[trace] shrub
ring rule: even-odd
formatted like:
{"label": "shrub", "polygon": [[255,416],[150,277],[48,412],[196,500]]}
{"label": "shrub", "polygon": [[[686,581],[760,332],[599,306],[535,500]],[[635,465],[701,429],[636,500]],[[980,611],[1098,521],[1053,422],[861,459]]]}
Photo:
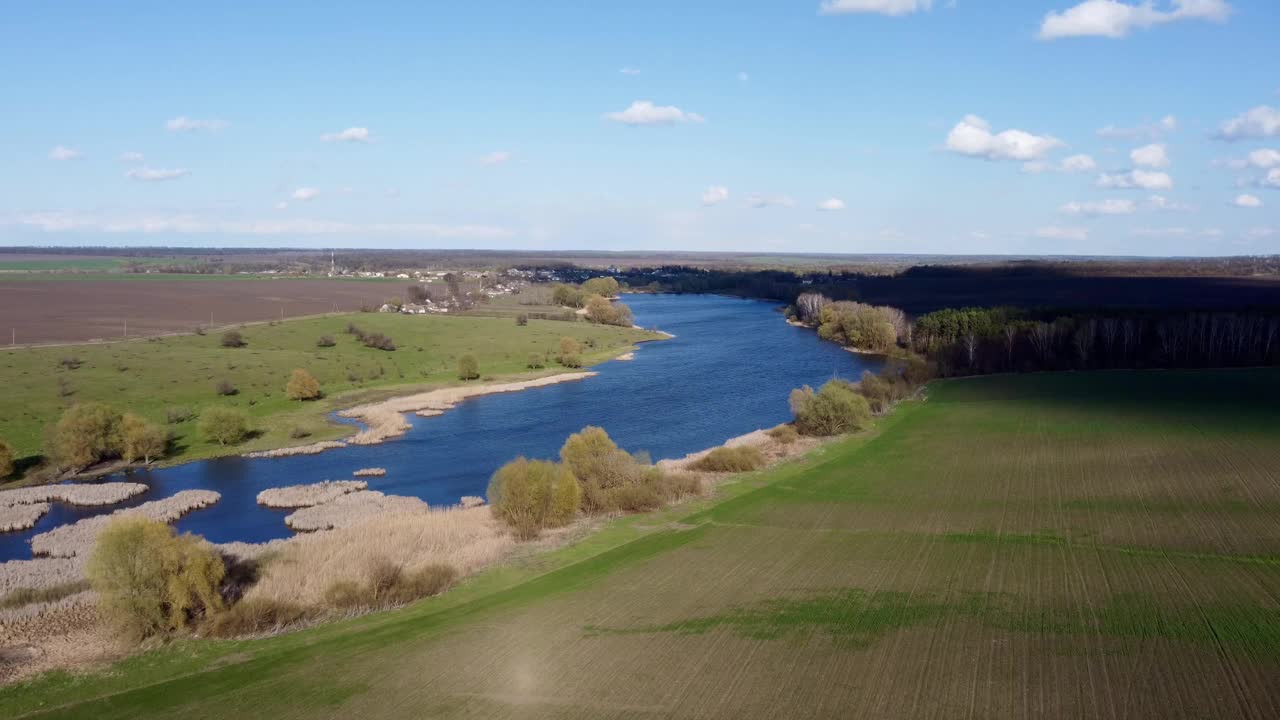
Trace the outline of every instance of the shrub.
{"label": "shrub", "polygon": [[121,451],[121,441],[120,430],[121,416],[118,411],[99,403],[82,403],[74,406],[64,413],[54,428],[50,455],[60,467],[77,470],[85,468],[103,460],[119,456]]}
{"label": "shrub", "polygon": [[757,447],[749,446],[739,446],[737,447],[722,447],[716,448],[698,460],[691,464],[690,468],[699,471],[723,473],[730,472],[744,472],[759,469],[765,465],[765,458]]}
{"label": "shrub", "polygon": [[294,370],[286,387],[286,394],[289,399],[303,401],[318,399],[322,396],[321,386],[314,376],[305,369],[299,368]]}
{"label": "shrub", "polygon": [[216,442],[221,446],[238,443],[248,434],[248,419],[244,412],[236,409],[223,407],[210,407],[201,414],[199,422],[200,431],[207,441]]}
{"label": "shrub", "polygon": [[126,637],[136,640],[181,630],[195,619],[222,608],[222,602],[218,589],[225,574],[225,566],[220,556],[203,540],[188,534],[178,536],[167,524],[135,516],[125,516],[111,522],[100,536],[87,564],[86,573],[92,588],[98,593],[100,610],[104,619]]}
{"label": "shrub", "polygon": [[634,323],[632,313],[626,305],[612,302],[600,296],[591,296],[586,305],[587,310],[585,316],[588,321],[600,324],[629,327]]}
{"label": "shrub", "polygon": [[865,371],[856,387],[858,393],[867,399],[871,411],[876,414],[884,413],[896,398],[896,393],[894,387],[884,379],[869,371]]}
{"label": "shrub", "polygon": [[59,364],[64,368],[70,370],[74,370],[78,369],[82,366],[83,361],[73,356],[69,356],[61,359]]}
{"label": "shrub", "polygon": [[774,427],[768,431],[768,435],[776,441],[784,445],[788,445],[795,442],[799,439],[799,434],[794,426],[788,424],[784,424]]}
{"label": "shrub", "polygon": [[816,393],[808,386],[792,391],[790,398],[791,408],[796,417],[795,424],[797,430],[804,435],[828,436],[860,430],[870,422],[871,412],[867,400],[856,392],[850,383],[840,380],[830,380]]}
{"label": "shrub", "polygon": [[613,297],[619,295],[620,287],[618,282],[614,277],[603,277],[591,278],[582,284],[582,292],[590,295],[594,295],[606,297]]}
{"label": "shrub", "polygon": [[191,408],[182,406],[172,406],[166,409],[166,419],[169,424],[179,424],[190,420],[195,417],[195,413]]}
{"label": "shrub", "polygon": [[333,347],[337,344],[332,335],[321,335],[316,342],[316,346],[324,348]]}
{"label": "shrub", "polygon": [[310,619],[315,616],[315,612],[298,604],[271,599],[249,598],[240,601],[223,611],[212,615],[202,628],[207,634],[216,637],[235,637],[262,634],[279,630]]}
{"label": "shrub", "polygon": [[132,463],[140,459],[148,465],[154,458],[161,457],[165,453],[169,438],[168,432],[158,425],[134,413],[124,413],[121,422],[121,458],[127,463]]}
{"label": "shrub", "polygon": [[494,515],[511,527],[518,538],[525,539],[535,538],[542,529],[563,526],[571,521],[579,508],[582,489],[568,465],[547,461],[531,460],[521,457],[502,466],[494,475],[489,484],[487,494]]}
{"label": "shrub", "polygon": [[241,348],[246,346],[247,344],[240,332],[235,330],[230,330],[223,334],[220,342],[222,347],[233,348]]}
{"label": "shrub", "polygon": [[387,351],[392,351],[396,350],[396,346],[392,338],[381,333],[370,333],[360,336],[361,340],[366,347]]}
{"label": "shrub", "polygon": [[0,439],[0,478],[5,478],[12,474],[15,470],[15,455],[11,445]]}
{"label": "shrub", "polygon": [[527,314],[521,314],[516,316],[516,326],[527,326],[529,318]]}
{"label": "shrub", "polygon": [[238,389],[233,383],[226,379],[222,379],[215,384],[215,393],[220,396],[233,396],[238,394]]}
{"label": "shrub", "polygon": [[581,368],[583,364],[580,356],[576,354],[569,355],[561,355],[558,359],[559,363],[564,367],[574,369]]}
{"label": "shrub", "polygon": [[532,369],[540,369],[546,366],[543,357],[543,356],[537,353],[530,353],[527,362],[527,368]]}
{"label": "shrub", "polygon": [[580,507],[586,513],[648,510],[661,505],[664,499],[673,499],[682,494],[660,469],[642,462],[617,446],[602,428],[589,426],[569,437],[561,448],[560,455],[562,462],[572,470],[582,489]]}
{"label": "shrub", "polygon": [[290,430],[289,437],[293,439],[300,439],[308,437],[312,434],[310,431],[301,427],[295,427]]}
{"label": "shrub", "polygon": [[478,363],[474,356],[468,354],[461,357],[458,363],[458,377],[462,380],[473,380],[480,377],[480,373]]}
{"label": "shrub", "polygon": [[436,563],[430,564],[412,573],[405,573],[401,567],[385,558],[378,558],[369,563],[365,583],[346,580],[336,582],[327,589],[325,595],[325,604],[335,609],[386,608],[410,603],[423,598],[440,594],[449,588],[457,578],[457,570],[451,565]]}
{"label": "shrub", "polygon": [[553,304],[561,306],[577,308],[582,307],[585,301],[585,295],[580,289],[567,285],[559,284],[554,287],[552,294],[552,300]]}

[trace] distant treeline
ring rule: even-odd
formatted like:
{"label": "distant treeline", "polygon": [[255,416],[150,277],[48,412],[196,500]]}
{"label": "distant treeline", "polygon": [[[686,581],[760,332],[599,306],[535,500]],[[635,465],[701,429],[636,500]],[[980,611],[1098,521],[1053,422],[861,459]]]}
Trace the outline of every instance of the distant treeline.
{"label": "distant treeline", "polygon": [[1268,312],[1101,311],[1064,313],[1003,308],[966,308],[941,310],[916,318],[912,336],[913,348],[935,362],[941,375],[953,375],[1050,370],[1129,368],[1181,368],[1280,365],[1280,313]]}

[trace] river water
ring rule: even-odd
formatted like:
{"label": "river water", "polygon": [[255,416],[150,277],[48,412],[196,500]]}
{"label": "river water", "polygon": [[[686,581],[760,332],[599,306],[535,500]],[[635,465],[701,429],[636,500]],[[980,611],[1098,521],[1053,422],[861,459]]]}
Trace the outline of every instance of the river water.
{"label": "river water", "polygon": [[147,483],[151,490],[126,503],[105,508],[80,508],[56,503],[32,530],[0,534],[0,561],[31,557],[29,538],[65,523],[168,496],[185,489],[212,489],[223,495],[217,505],[190,513],[176,523],[177,529],[202,535],[213,541],[262,541],[291,535],[282,518],[289,512],[258,507],[255,495],[265,488],[349,478],[357,468],[386,467],[387,476],[366,478],[371,489],[390,494],[418,496],[432,505],[455,504],[464,495],[484,495],[489,478],[500,465],[515,457],[554,458],[567,436],[587,425],[602,426],[623,449],[648,452],[654,460],[679,457],[719,444],[732,437],[790,420],[787,398],[791,389],[804,384],[817,386],[834,376],[855,379],[866,369],[878,370],[880,359],[856,355],[818,339],[813,331],[784,324],[773,303],[705,295],[632,295],[625,298],[639,324],[675,334],[675,339],[642,344],[632,361],[612,361],[594,368],[600,374],[586,380],[470,399],[442,415],[428,418],[408,416],[414,428],[403,436],[380,445],[348,447],[315,455],[264,459],[222,458],[107,478]]}

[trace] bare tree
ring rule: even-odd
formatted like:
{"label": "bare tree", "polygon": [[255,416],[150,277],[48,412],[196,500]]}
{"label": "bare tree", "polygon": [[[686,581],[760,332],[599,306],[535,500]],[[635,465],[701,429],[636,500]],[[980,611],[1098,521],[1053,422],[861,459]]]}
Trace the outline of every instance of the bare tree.
{"label": "bare tree", "polygon": [[814,323],[818,322],[821,316],[822,309],[831,302],[827,297],[819,293],[807,292],[809,293],[803,293],[797,297],[795,305],[801,321],[807,323]]}

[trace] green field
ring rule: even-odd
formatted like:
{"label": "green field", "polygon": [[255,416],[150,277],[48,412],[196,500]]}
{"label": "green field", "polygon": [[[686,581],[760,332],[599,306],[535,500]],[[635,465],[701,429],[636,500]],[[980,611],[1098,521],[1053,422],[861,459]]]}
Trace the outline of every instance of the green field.
{"label": "green field", "polygon": [[1280,371],[1126,372],[985,378],[934,384],[926,401],[904,405],[872,432],[827,447],[801,462],[738,478],[709,501],[616,521],[575,546],[488,572],[441,597],[398,611],[269,639],[237,642],[183,642],[127,661],[110,673],[80,677],[57,675],[0,692],[0,716],[115,718],[626,718],[935,717],[939,718],[1122,717],[1280,717],[1280,412]]}
{"label": "green field", "polygon": [[[517,327],[513,320],[366,313],[243,326],[247,348],[225,348],[220,345],[221,332],[116,343],[21,349],[0,352],[0,373],[7,385],[0,401],[0,437],[12,444],[20,457],[40,451],[46,427],[74,402],[102,401],[166,423],[169,408],[184,407],[196,411],[212,405],[230,405],[248,411],[261,435],[237,448],[237,452],[299,443],[288,435],[297,426],[312,432],[307,442],[351,432],[353,428],[327,423],[326,412],[383,394],[411,392],[424,386],[456,383],[458,357],[470,353],[478,359],[482,376],[509,378],[531,374],[526,367],[530,353],[553,353],[564,335],[590,344],[582,359],[589,364],[606,360],[638,342],[657,336],[630,329],[562,322],[532,321],[525,327]],[[283,390],[292,370],[301,366],[316,375],[328,397],[321,401],[304,404],[288,400]],[[207,456],[224,451],[197,438],[194,420],[171,425],[181,459]],[[367,348],[343,331],[351,321],[367,332],[380,332],[392,337],[399,348],[391,352]],[[233,397],[218,396],[214,385],[225,379],[239,390]],[[317,348],[316,339],[328,334],[338,342],[334,348]],[[564,371],[553,362],[541,374]]]}

